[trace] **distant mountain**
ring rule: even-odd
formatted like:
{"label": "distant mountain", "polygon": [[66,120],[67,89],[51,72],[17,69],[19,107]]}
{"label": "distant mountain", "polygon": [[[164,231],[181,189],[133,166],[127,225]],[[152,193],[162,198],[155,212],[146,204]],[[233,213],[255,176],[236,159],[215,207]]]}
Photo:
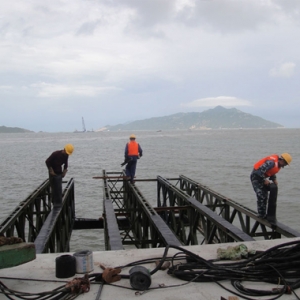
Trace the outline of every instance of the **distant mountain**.
{"label": "distant mountain", "polygon": [[16,127],[12,127],[0,126],[0,133],[25,133],[32,132],[32,131],[21,128]]}
{"label": "distant mountain", "polygon": [[110,131],[129,130],[181,130],[220,129],[259,128],[280,128],[284,127],[283,125],[266,120],[260,117],[245,113],[235,108],[227,109],[221,106],[219,106],[200,113],[196,112],[184,113],[179,113],[168,116],[160,117],[156,117],[148,119],[135,121],[129,123],[112,126],[106,126],[105,129]]}

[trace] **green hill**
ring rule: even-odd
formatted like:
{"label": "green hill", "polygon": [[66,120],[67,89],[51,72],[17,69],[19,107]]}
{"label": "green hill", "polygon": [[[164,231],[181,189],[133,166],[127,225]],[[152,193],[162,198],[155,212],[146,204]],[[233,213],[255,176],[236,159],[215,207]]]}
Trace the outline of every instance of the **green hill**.
{"label": "green hill", "polygon": [[23,133],[34,132],[26,129],[16,127],[12,127],[0,126],[0,133]]}
{"label": "green hill", "polygon": [[140,120],[124,124],[120,124],[113,126],[106,126],[106,129],[111,131],[126,130],[184,130],[191,129],[189,130],[212,129],[233,129],[248,128],[246,129],[255,128],[280,128],[284,127],[283,125],[266,120],[260,117],[245,113],[235,108],[227,109],[221,106],[218,106],[214,108],[200,113],[196,112],[184,113],[179,113],[168,116],[151,118],[150,119]]}

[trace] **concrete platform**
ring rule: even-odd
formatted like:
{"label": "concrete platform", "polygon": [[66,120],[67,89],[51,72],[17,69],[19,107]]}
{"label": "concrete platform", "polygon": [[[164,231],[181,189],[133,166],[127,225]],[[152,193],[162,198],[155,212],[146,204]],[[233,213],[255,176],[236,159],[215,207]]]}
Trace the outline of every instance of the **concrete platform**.
{"label": "concrete platform", "polygon": [[[135,299],[138,295],[143,300],[158,299],[162,300],[205,299],[213,300],[226,299],[243,299],[213,283],[207,283],[195,282],[189,283],[173,277],[167,274],[167,271],[160,270],[151,276],[151,284],[150,289],[136,294],[137,290],[132,290],[129,279],[122,279],[112,285],[104,284],[101,295],[98,299],[105,300],[114,300]],[[76,274],[74,277],[63,279],[56,278],[56,258],[63,254],[38,254],[34,260],[19,266],[0,270],[0,281],[9,288],[17,291],[33,293],[49,291],[54,289],[62,285],[76,277],[83,277],[84,274]],[[156,248],[154,249],[137,249],[117,251],[113,251],[93,252],[93,264],[94,270],[89,273],[101,273],[100,263],[108,267],[116,267],[140,260],[152,258],[159,258],[163,255],[165,248]],[[217,248],[226,248],[229,246],[235,246],[242,243],[234,243],[230,244],[225,244],[207,245],[182,247],[206,259],[217,259]],[[264,251],[276,245],[298,240],[299,238],[283,239],[265,241],[259,241],[243,243],[251,250]],[[90,291],[84,294],[78,296],[77,300],[86,300],[97,299],[99,284],[91,284]],[[255,288],[268,289],[276,286],[263,283],[252,283],[250,287]],[[230,290],[235,291],[229,280],[226,280],[221,283]],[[281,296],[280,299],[295,299],[295,294]],[[155,263],[143,265],[151,271],[155,268]],[[168,251],[168,256],[173,255],[179,251],[173,248]],[[128,274],[131,267],[122,269],[121,274]],[[274,297],[250,297],[248,298],[259,299],[269,299]],[[0,294],[0,299],[8,299],[2,294]],[[300,291],[296,290],[296,294],[300,295]],[[84,245],[82,250],[85,250]],[[68,253],[72,255],[75,253]]]}

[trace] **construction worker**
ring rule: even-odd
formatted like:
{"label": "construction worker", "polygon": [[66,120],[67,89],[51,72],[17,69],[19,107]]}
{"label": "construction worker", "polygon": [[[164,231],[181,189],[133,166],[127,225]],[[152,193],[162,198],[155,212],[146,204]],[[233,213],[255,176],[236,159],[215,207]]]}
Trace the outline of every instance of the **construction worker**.
{"label": "construction worker", "polygon": [[[73,154],[74,148],[72,144],[66,144],[63,150],[59,150],[55,151],[49,156],[45,162],[49,172],[49,178],[51,189],[52,201],[53,205],[62,205],[62,178],[64,178],[68,170],[68,161],[69,155]],[[63,170],[62,168],[63,165]]]}
{"label": "construction worker", "polygon": [[126,144],[125,149],[125,161],[127,161],[126,169],[126,176],[130,178],[129,179],[131,183],[134,183],[134,179],[136,170],[137,160],[142,156],[143,152],[143,151],[140,145],[136,141],[136,136],[132,133],[129,138],[131,140]]}
{"label": "construction worker", "polygon": [[[291,163],[292,159],[291,155],[288,153],[282,153],[281,155],[273,154],[262,159],[255,163],[253,170],[251,173],[250,178],[252,185],[257,197],[257,206],[258,216],[262,218],[268,218],[267,212],[268,196],[268,192],[271,191],[275,196],[274,200],[276,205],[278,185],[276,175],[282,167],[283,168]],[[273,182],[272,184],[270,180]],[[270,196],[271,199],[271,193]]]}

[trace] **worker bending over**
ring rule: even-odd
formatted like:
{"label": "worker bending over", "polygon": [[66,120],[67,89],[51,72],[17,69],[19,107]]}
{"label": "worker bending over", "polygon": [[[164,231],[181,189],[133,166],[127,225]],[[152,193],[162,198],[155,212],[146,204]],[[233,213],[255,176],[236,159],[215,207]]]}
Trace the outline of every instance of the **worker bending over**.
{"label": "worker bending over", "polygon": [[284,153],[280,155],[273,154],[262,159],[255,163],[253,169],[251,173],[250,178],[252,185],[257,197],[257,206],[258,216],[262,218],[267,218],[267,213],[268,193],[270,190],[270,184],[271,186],[270,180],[276,185],[274,185],[276,189],[275,193],[277,198],[277,193],[278,185],[276,175],[280,170],[282,168],[291,163],[292,159],[291,155],[288,153]]}

